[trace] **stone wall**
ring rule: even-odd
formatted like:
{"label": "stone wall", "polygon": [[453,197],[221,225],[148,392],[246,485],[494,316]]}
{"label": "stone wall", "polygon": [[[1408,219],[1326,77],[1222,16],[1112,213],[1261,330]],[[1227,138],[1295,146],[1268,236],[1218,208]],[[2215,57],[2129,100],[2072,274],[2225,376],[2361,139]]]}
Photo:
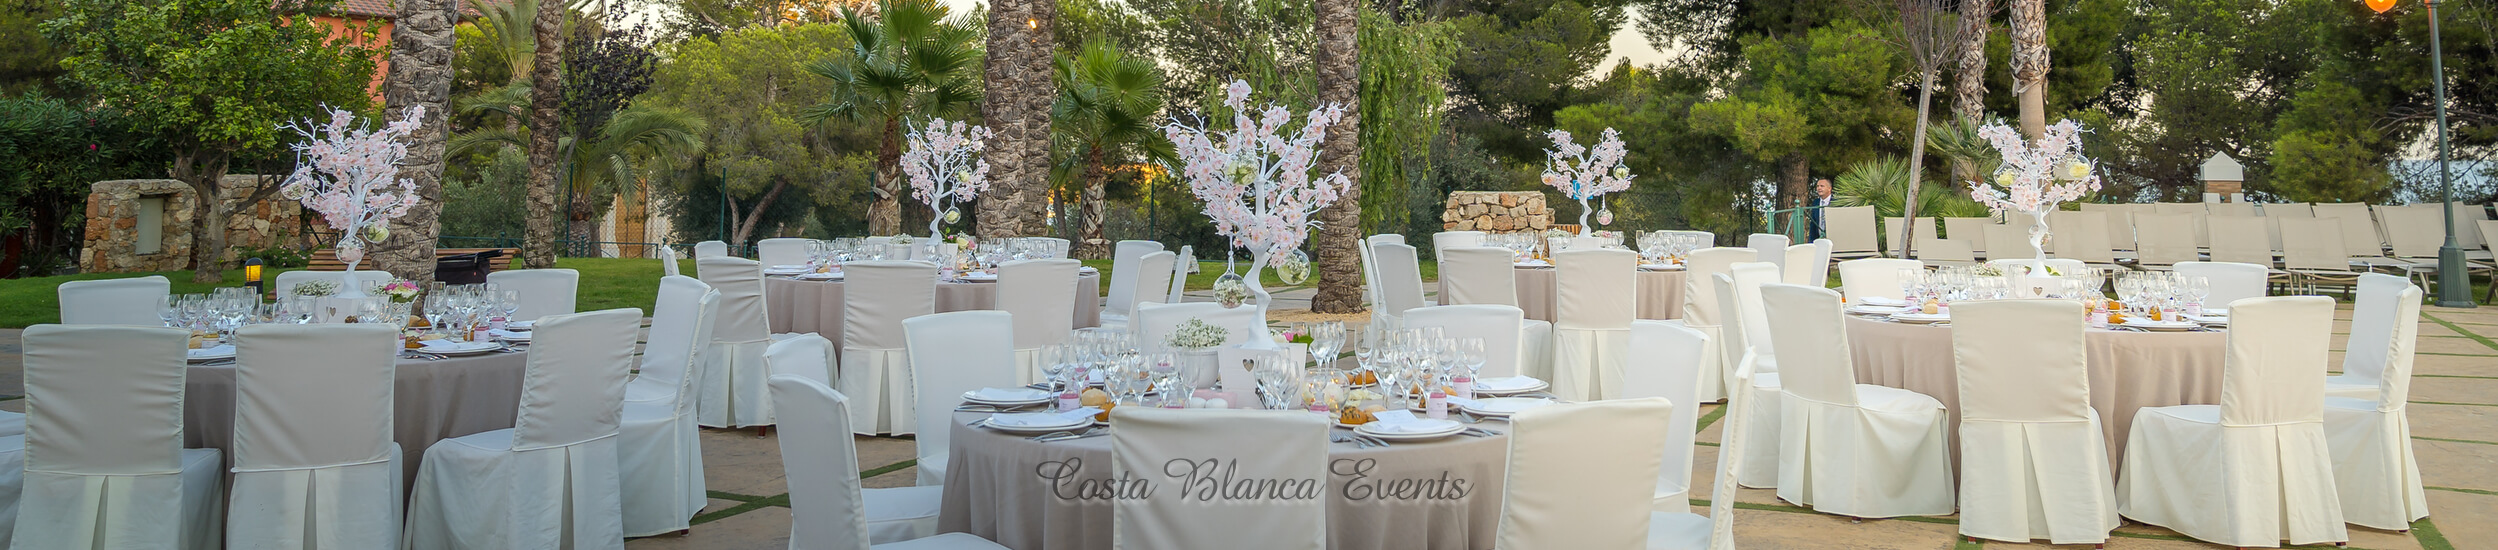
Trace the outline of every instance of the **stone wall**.
{"label": "stone wall", "polygon": [[[90,273],[189,270],[194,197],[189,185],[169,179],[103,181],[93,184],[85,209],[87,216],[84,241],[78,254],[80,271]],[[274,196],[249,207],[237,209],[227,217],[228,244],[235,247],[265,247],[285,244],[303,209],[295,203]],[[165,197],[158,251],[145,254],[137,253],[141,198]],[[259,183],[256,175],[227,175],[223,182],[229,204],[248,194]],[[229,261],[235,256],[230,249],[225,257]]]}
{"label": "stone wall", "polygon": [[1443,214],[1444,230],[1457,231],[1469,230],[1491,232],[1539,231],[1551,227],[1552,211],[1547,207],[1545,195],[1539,191],[1489,192],[1461,191],[1450,193]]}

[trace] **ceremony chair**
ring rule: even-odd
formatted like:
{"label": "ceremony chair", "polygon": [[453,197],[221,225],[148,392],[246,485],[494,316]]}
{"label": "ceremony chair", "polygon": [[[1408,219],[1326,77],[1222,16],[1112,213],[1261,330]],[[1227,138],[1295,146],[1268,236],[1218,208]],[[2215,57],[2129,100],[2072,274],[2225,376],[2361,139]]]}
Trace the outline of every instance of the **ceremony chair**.
{"label": "ceremony chair", "polygon": [[802,238],[768,238],[756,242],[759,263],[766,268],[788,265],[803,265],[808,263],[813,240]]}
{"label": "ceremony chair", "polygon": [[1654,495],[1654,504],[1658,511],[1688,511],[1693,447],[1699,411],[1697,394],[1703,358],[1714,354],[1708,352],[1715,344],[1702,332],[1682,325],[1653,320],[1638,320],[1631,324],[1630,354],[1623,377],[1621,399],[1659,397],[1688,406],[1676,406],[1667,420],[1668,431],[1663,464]]}
{"label": "ceremony chair", "polygon": [[2221,309],[2240,299],[2262,297],[2266,296],[2270,269],[2262,265],[2227,262],[2188,261],[2175,264],[2172,268],[2182,276],[2206,278],[2209,292],[2202,300],[2205,309]]}
{"label": "ceremony chair", "polygon": [[[759,262],[727,255],[698,256],[697,265],[699,279],[719,293],[711,342],[702,356],[706,364],[697,371],[695,404],[699,426],[731,429],[773,425],[773,415],[765,382],[768,373],[762,357],[772,340],[768,322],[769,314]],[[860,292],[852,285],[850,293]]]}
{"label": "ceremony chair", "polygon": [[1762,285],[1761,289],[1779,359],[1782,386],[1777,485],[1779,498],[1823,512],[1858,518],[1949,515],[1954,508],[1953,472],[1949,462],[1948,415],[1939,399],[1909,390],[1857,383],[1837,294],[1819,286]]}
{"label": "ceremony chair", "polygon": [[[1548,405],[1517,413],[1510,418],[1510,441],[1500,518],[1493,547],[1508,550],[1620,549],[1646,547],[1653,499],[1646,487],[1654,484],[1664,466],[1657,453],[1622,452],[1626,449],[1663,449],[1674,427],[1654,420],[1671,416],[1678,406],[1662,397]],[[1732,497],[1731,490],[1718,497]]]}
{"label": "ceremony chair", "polygon": [[[1444,305],[1499,305],[1515,307],[1520,305],[1512,253],[1508,249],[1485,247],[1453,247],[1440,250],[1439,263],[1440,302]],[[1521,361],[1516,364],[1516,373],[1550,381],[1552,324],[1549,320],[1522,319],[1519,324],[1520,334],[1518,348]]]}
{"label": "ceremony chair", "polygon": [[60,323],[66,325],[120,325],[160,327],[167,323],[158,315],[158,302],[170,294],[170,281],[161,275],[130,278],[63,282],[56,287]]}
{"label": "ceremony chair", "polygon": [[1375,247],[1380,244],[1394,243],[1405,244],[1405,237],[1400,234],[1389,233],[1368,236],[1361,240],[1359,248],[1363,269],[1365,298],[1372,307],[1373,319],[1377,318],[1380,304],[1384,303],[1380,293],[1382,277],[1378,270]]}
{"label": "ceremony chair", "polygon": [[2401,301],[2406,294],[2424,294],[2424,290],[2401,277],[2377,273],[2358,275],[2349,335],[2340,367],[2341,374],[2326,376],[2324,392],[2327,396],[2344,397],[2366,401],[2377,401],[2383,388],[2383,373],[2396,361],[2408,361],[2415,348],[2419,318],[2418,299],[2409,304]]}
{"label": "ceremony chair", "polygon": [[[1650,514],[1646,547],[1650,550],[1734,550],[1734,492],[1742,465],[1740,461],[1727,461],[1721,458],[1714,474],[1713,491],[1723,491],[1712,495],[1709,505],[1709,514],[1705,516],[1689,513],[1689,500],[1671,503],[1659,502]],[[1720,457],[1739,456],[1752,444],[1748,435],[1748,409],[1755,405],[1749,397],[1737,395],[1729,399],[1724,417],[1727,424],[1721,436],[1718,451]],[[1729,380],[1732,388],[1750,388],[1753,374],[1753,355],[1745,352],[1734,363]]]}
{"label": "ceremony chair", "polygon": [[12,549],[215,548],[223,542],[221,514],[224,505],[223,452],[215,448],[183,449],[183,419],[188,331],[157,327],[38,325],[23,331],[25,406],[31,414],[27,432],[0,447],[22,449],[22,468],[0,469],[0,486],[23,488],[7,502],[15,526]]}
{"label": "ceremony chair", "polygon": [[1326,547],[1328,535],[1328,450],[1330,423],[1326,418],[1297,411],[1237,410],[1172,410],[1141,407],[1112,408],[1110,422],[1119,427],[1110,434],[1114,468],[1158,484],[1175,485],[1181,480],[1165,466],[1174,460],[1226,460],[1225,474],[1234,479],[1311,480],[1319,493],[1312,498],[1209,501],[1188,500],[1189,490],[1157,490],[1144,497],[1113,500],[1113,548],[1123,550],[1171,549],[1318,550]]}
{"label": "ceremony chair", "polygon": [[1629,353],[1629,327],[1635,316],[1638,254],[1624,249],[1569,250],[1553,256],[1557,267],[1551,393],[1565,400],[1578,401],[1612,398],[1620,393],[1621,375]]}
{"label": "ceremony chair", "polygon": [[765,362],[767,366],[767,376],[789,375],[802,377],[829,386],[836,384],[835,369],[830,359],[834,356],[834,346],[828,339],[816,334],[805,334],[772,342],[765,352]]}
{"label": "ceremony chair", "polygon": [[439,441],[427,450],[414,479],[405,549],[412,550],[471,548],[622,548],[624,537],[618,443],[619,417],[642,312],[634,307],[546,317],[535,329],[514,428],[482,432]]}
{"label": "ceremony chair", "polygon": [[2102,544],[2119,524],[2110,461],[2101,422],[2091,404],[2082,306],[2074,300],[1978,300],[1954,305],[1952,339],[1960,419],[1960,532],[1963,536],[2021,543],[2044,538],[2055,544]]}
{"label": "ceremony chair", "polygon": [[[1826,282],[1826,264],[1821,269],[1816,269],[1813,263],[1817,252],[1815,245],[1807,243],[1790,246],[1786,249],[1782,266],[1782,282],[1789,284],[1820,286]],[[1822,279],[1816,279],[1812,276],[1818,271],[1825,274]]]}
{"label": "ceremony chair", "polygon": [[1733,356],[1724,353],[1727,338],[1722,327],[1731,314],[1723,311],[1713,276],[1729,273],[1733,264],[1753,261],[1758,254],[1748,248],[1712,247],[1689,252],[1685,259],[1684,298],[1679,323],[1702,332],[1714,344],[1706,350],[1696,394],[1697,402],[1718,402],[1733,394],[1727,382]]}
{"label": "ceremony chair", "polygon": [[1382,278],[1380,291],[1382,301],[1378,306],[1378,315],[1393,319],[1398,318],[1407,310],[1434,305],[1429,299],[1424,296],[1416,251],[1412,246],[1395,243],[1386,243],[1373,246],[1373,254],[1379,264],[1378,271]]}
{"label": "ceremony chair", "polygon": [[[1761,402],[1752,408],[1747,437],[1758,443],[1731,459],[1742,461],[1746,473],[1737,479],[1744,487],[1775,488],[1778,482],[1780,422],[1782,389],[1769,322],[1759,288],[1767,284],[1776,284],[1779,276],[1775,265],[1753,262],[1735,264],[1729,273],[1715,278],[1721,309],[1729,314],[1723,326],[1725,344],[1720,347],[1723,356],[1753,355],[1756,369],[1748,394]],[[1730,387],[1730,397],[1748,390]]]}
{"label": "ceremony chair", "polygon": [[659,261],[663,271],[663,276],[680,276],[679,256],[670,245],[662,244],[654,250],[654,257]]}
{"label": "ceremony chair", "polygon": [[1435,259],[1451,248],[1461,248],[1482,247],[1486,233],[1482,231],[1441,231],[1433,234],[1432,241],[1435,251]]}
{"label": "ceremony chair", "polygon": [[705,258],[729,255],[728,245],[724,242],[715,240],[697,242],[693,247],[695,258],[698,262]]}
{"label": "ceremony chair", "polygon": [[1521,375],[1526,353],[1521,336],[1521,327],[1525,321],[1522,311],[1514,306],[1486,304],[1472,305],[1452,305],[1417,308],[1406,312],[1403,328],[1412,329],[1439,327],[1447,339],[1479,338],[1483,341],[1486,361],[1477,374],[1479,379]]}
{"label": "ceremony chair", "polygon": [[913,317],[902,322],[917,405],[915,443],[919,486],[942,485],[945,477],[954,407],[963,401],[962,395],[985,388],[1020,388],[1015,369],[1015,324],[1012,313],[999,311],[962,311]]}
{"label": "ceremony chair", "polygon": [[790,420],[782,425],[778,443],[789,490],[791,524],[789,550],[979,550],[1004,548],[972,534],[954,533],[933,536],[942,498],[942,488],[932,486],[862,489],[854,440],[849,432],[851,408],[843,395],[814,380],[790,375],[774,375],[769,384],[775,400],[790,412]]}
{"label": "ceremony chair", "polygon": [[1111,270],[1108,293],[1101,317],[1102,328],[1125,328],[1138,300],[1139,281],[1146,270],[1139,264],[1146,255],[1163,251],[1163,245],[1155,241],[1137,240],[1124,240],[1116,243],[1113,252],[1113,266]]}
{"label": "ceremony chair", "polygon": [[1889,258],[1867,258],[1840,262],[1838,268],[1843,294],[1849,301],[1859,301],[1864,298],[1875,297],[1904,301],[1904,294],[1900,286],[1899,271],[1904,270],[1924,271],[1924,263],[1917,260]]}
{"label": "ceremony chair", "polygon": [[846,279],[844,324],[835,386],[851,399],[853,432],[862,435],[900,435],[916,433],[916,411],[914,386],[903,322],[907,319],[934,313],[936,265],[917,261],[849,262],[845,267]]}
{"label": "ceremony chair", "polygon": [[1012,324],[1014,379],[1017,386],[1042,381],[1043,375],[1039,362],[1041,349],[1064,342],[1074,327],[1074,318],[1070,313],[1077,308],[1080,262],[1072,259],[1036,259],[1005,262],[998,267],[996,298],[997,309],[1012,314]]}
{"label": "ceremony chair", "polygon": [[630,538],[690,529],[690,521],[707,503],[699,430],[695,418],[694,381],[700,379],[703,357],[715,330],[719,293],[698,280],[681,276],[662,277],[638,373],[627,382],[620,416],[617,443],[622,484],[621,489],[624,534]]}
{"label": "ceremony chair", "polygon": [[[2344,375],[2328,378],[2322,419],[2328,448],[2332,450],[2335,485],[2345,518],[2351,523],[2383,530],[2408,531],[2412,522],[2429,515],[2408,423],[2406,410],[2423,290],[2391,276],[2371,273],[2362,277],[2359,305],[2354,308],[2353,336],[2344,360]],[[2362,387],[2337,383],[2340,379],[2355,378],[2354,367],[2368,372],[2377,386],[2365,396],[2350,395]],[[2368,345],[2361,346],[2363,331],[2368,337]],[[2371,326],[2361,329],[2361,318]]]}
{"label": "ceremony chair", "polygon": [[1770,263],[1779,266],[1783,275],[1788,257],[1788,250],[1792,243],[1787,236],[1775,234],[1755,233],[1748,236],[1745,247],[1756,251],[1758,255],[1758,261]]}
{"label": "ceremony chair", "polygon": [[395,371],[399,345],[397,330],[386,324],[261,324],[245,326],[237,330],[234,420],[225,532],[227,548],[387,548],[401,545],[402,506],[401,449],[393,440]]}
{"label": "ceremony chair", "polygon": [[546,316],[575,313],[579,271],[571,269],[523,269],[488,273],[488,282],[499,286],[504,290],[518,291],[521,301],[518,308],[509,318],[513,321],[533,321]]}

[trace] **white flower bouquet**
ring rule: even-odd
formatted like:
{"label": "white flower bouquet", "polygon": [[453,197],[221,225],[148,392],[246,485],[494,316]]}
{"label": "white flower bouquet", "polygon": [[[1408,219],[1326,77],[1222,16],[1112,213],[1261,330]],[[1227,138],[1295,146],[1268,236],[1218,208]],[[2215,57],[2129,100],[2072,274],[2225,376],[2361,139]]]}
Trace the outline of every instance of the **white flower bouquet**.
{"label": "white flower bouquet", "polygon": [[293,295],[303,297],[326,297],[334,295],[338,292],[339,288],[335,282],[324,280],[312,280],[299,283],[291,288]]}
{"label": "white flower bouquet", "polygon": [[1222,345],[1228,335],[1228,331],[1221,327],[1206,323],[1201,319],[1192,318],[1186,321],[1165,337],[1165,345],[1176,348],[1195,349],[1211,348]]}

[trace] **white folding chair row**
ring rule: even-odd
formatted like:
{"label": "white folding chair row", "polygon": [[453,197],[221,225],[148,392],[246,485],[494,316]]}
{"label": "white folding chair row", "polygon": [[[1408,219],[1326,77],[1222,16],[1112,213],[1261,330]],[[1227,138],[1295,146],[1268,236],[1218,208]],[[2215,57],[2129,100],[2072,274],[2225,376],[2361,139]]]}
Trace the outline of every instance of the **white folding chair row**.
{"label": "white folding chair row", "polygon": [[2075,211],[2059,211],[2050,214],[2049,219],[2053,235],[2054,252],[2057,257],[2080,260],[2086,263],[2107,267],[2116,267],[2118,259],[2112,242],[2108,240],[2107,217],[2105,212]]}
{"label": "white folding chair row", "polygon": [[1825,260],[1831,257],[1854,259],[1881,255],[1876,232],[1876,209],[1872,206],[1851,207],[1825,207],[1821,212],[1825,235],[1833,244]]}
{"label": "white folding chair row", "polygon": [[[1979,217],[1944,217],[1942,221],[1944,230],[1949,239],[1965,243],[1973,254],[1986,254],[1992,237],[1988,227],[1999,224],[1987,218]],[[1919,249],[1928,247],[1921,243]],[[2026,250],[2026,242],[2022,248]]]}
{"label": "white folding chair row", "polygon": [[[1884,242],[1885,250],[1896,258],[1903,250],[1903,240],[1910,228],[1905,226],[1905,218],[1890,217],[1883,220],[1885,233]],[[1919,217],[1915,223],[1914,232],[1919,244],[1918,248],[1922,252],[1924,239],[1939,238],[1938,219],[1931,217]]]}
{"label": "white folding chair row", "polygon": [[2293,285],[2312,290],[2318,282],[2356,287],[2360,274],[2353,271],[2352,257],[2344,247],[2339,220],[2328,218],[2292,218],[2278,219],[2283,235],[2283,269],[2291,275]]}
{"label": "white folding chair row", "polygon": [[[2150,205],[2153,210],[2150,214],[2182,214],[2188,216],[2194,240],[2196,246],[2208,246],[2209,236],[2205,232],[2204,218],[2209,215],[2210,210],[2206,203],[2157,203]],[[2137,211],[2136,230],[2138,239],[2152,230],[2140,226],[2140,216],[2145,213]]]}

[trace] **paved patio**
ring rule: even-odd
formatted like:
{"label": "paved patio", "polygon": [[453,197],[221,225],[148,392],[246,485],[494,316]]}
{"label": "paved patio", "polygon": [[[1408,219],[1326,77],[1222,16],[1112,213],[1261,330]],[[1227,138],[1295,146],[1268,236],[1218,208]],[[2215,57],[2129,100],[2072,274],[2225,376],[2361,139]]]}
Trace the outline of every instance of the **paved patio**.
{"label": "paved patio", "polygon": [[[2351,526],[2351,548],[2403,549],[2498,548],[2498,308],[2463,310],[2425,307],[2409,418],[2432,515],[2404,534]],[[790,523],[787,490],[776,440],[747,431],[705,430],[702,442],[711,502],[688,535],[633,539],[626,546],[635,549],[785,549]],[[1957,538],[1955,517],[1905,518],[1854,523],[1779,502],[1771,490],[1742,489],[1736,494],[1738,543],[1745,548],[1941,549],[1979,547]],[[913,442],[904,438],[856,437],[866,487],[908,486],[915,480]],[[1716,404],[1705,407],[1694,476],[1693,504],[1705,510],[1708,499],[1719,498],[1711,484],[1721,423]],[[22,369],[18,330],[0,332],[0,409],[22,410]],[[2128,522],[2106,546],[2115,549],[2212,548],[2167,530]],[[1282,310],[1306,305],[1307,289],[1279,294],[1277,320],[1306,320],[1319,316]],[[2345,304],[2336,323],[2335,365],[2347,336],[2349,312]]]}

